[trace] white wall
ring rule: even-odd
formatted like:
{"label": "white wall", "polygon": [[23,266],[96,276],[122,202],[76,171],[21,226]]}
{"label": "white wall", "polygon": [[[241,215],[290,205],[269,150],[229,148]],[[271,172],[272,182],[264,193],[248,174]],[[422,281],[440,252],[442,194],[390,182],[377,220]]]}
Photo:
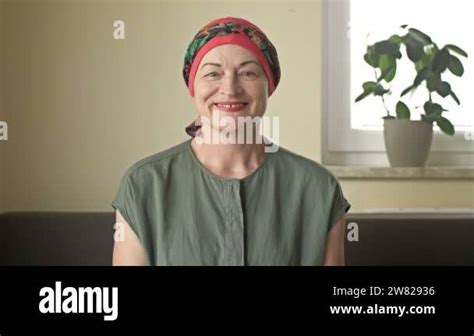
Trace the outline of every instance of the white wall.
{"label": "white wall", "polygon": [[[283,126],[281,142],[309,156],[317,156],[319,145],[318,129],[319,123],[319,3],[244,3],[228,5],[221,3],[203,4],[179,2],[155,3],[148,2],[132,3],[91,2],[22,2],[5,3],[5,49],[6,81],[4,89],[10,132],[6,148],[7,176],[6,186],[9,192],[5,205],[7,211],[46,210],[108,211],[120,178],[127,167],[138,159],[169,147],[187,138],[183,128],[196,116],[181,75],[182,63],[186,47],[199,28],[213,18],[229,15],[246,17],[260,25],[273,41],[281,55],[282,83],[270,100],[269,113],[280,115]],[[118,42],[112,38],[112,22],[120,18],[126,22],[126,39]],[[307,126],[306,132],[295,135],[296,127]]]}
{"label": "white wall", "polygon": [[[5,185],[0,190],[8,191],[3,206],[3,211],[112,211],[110,203],[114,196],[120,179],[127,167],[139,159],[170,147],[187,138],[184,128],[196,115],[181,75],[183,57],[187,45],[200,27],[212,19],[229,15],[247,18],[261,27],[274,43],[279,53],[282,71],[281,83],[269,101],[268,114],[280,117],[281,145],[316,160],[320,160],[321,108],[321,6],[320,1],[241,1],[237,3],[185,1],[152,2],[74,1],[23,1],[7,1],[4,5],[4,25],[3,58],[0,62],[4,66],[3,105],[8,114],[9,139],[7,144],[0,144],[6,152],[0,158],[6,162],[3,173]],[[466,180],[448,181],[342,180],[343,188],[355,211],[377,207],[474,207],[474,182]],[[120,18],[126,22],[126,39],[118,42],[112,38],[112,22]]]}

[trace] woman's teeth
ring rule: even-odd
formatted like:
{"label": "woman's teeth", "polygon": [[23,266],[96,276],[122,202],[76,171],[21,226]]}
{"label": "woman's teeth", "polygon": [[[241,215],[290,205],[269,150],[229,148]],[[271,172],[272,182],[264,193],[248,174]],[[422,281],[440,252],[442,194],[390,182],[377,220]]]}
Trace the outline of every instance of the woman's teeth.
{"label": "woman's teeth", "polygon": [[247,107],[248,103],[240,103],[232,104],[218,103],[213,104],[220,110],[222,111],[229,112],[238,112],[243,110]]}
{"label": "woman's teeth", "polygon": [[216,104],[218,107],[231,108],[242,107],[246,105],[244,104]]}

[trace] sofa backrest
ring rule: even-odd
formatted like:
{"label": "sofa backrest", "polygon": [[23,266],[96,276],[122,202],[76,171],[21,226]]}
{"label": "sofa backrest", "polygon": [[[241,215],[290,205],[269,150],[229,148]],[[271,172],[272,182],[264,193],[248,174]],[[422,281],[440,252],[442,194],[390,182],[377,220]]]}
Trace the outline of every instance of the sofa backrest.
{"label": "sofa backrest", "polygon": [[[441,216],[430,218],[425,216],[375,215],[349,214],[347,220],[350,233],[355,234],[353,227],[357,226],[359,241],[345,241],[346,265],[359,265],[474,265],[474,216]],[[0,214],[0,265],[111,265],[112,260],[114,213],[99,213],[25,212]]]}

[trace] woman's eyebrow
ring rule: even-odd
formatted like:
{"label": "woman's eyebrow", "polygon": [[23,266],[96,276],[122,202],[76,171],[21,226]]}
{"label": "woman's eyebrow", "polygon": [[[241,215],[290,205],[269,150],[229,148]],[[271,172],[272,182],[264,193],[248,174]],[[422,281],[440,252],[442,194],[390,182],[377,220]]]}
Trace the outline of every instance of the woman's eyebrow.
{"label": "woman's eyebrow", "polygon": [[[259,66],[259,63],[257,61],[251,60],[247,60],[249,61],[245,61],[238,66],[239,68],[248,64],[253,63]],[[207,65],[216,66],[220,67],[222,65],[218,63],[206,63],[202,65],[201,68],[202,69]]]}
{"label": "woman's eyebrow", "polygon": [[247,61],[246,61],[240,64],[239,67],[245,66],[246,65],[252,63],[256,64],[258,66],[260,65],[257,61],[251,60]]}
{"label": "woman's eyebrow", "polygon": [[202,65],[201,68],[202,70],[206,65],[219,66],[220,68],[221,64],[218,63],[206,63]]}

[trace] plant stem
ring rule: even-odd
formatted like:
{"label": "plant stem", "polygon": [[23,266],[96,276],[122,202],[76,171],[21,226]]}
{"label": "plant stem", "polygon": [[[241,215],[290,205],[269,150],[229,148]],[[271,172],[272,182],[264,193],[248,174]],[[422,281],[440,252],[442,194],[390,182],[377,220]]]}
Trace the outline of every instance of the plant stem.
{"label": "plant stem", "polygon": [[[385,100],[383,95],[381,95],[381,97],[384,107],[385,108],[387,113],[387,117],[390,117],[390,113],[385,103]],[[378,78],[376,70],[376,68],[374,68],[374,73],[376,82],[378,82],[377,80]]]}
{"label": "plant stem", "polygon": [[385,101],[383,95],[381,96],[383,104],[387,112],[387,117],[390,117],[390,113],[385,103]]}

